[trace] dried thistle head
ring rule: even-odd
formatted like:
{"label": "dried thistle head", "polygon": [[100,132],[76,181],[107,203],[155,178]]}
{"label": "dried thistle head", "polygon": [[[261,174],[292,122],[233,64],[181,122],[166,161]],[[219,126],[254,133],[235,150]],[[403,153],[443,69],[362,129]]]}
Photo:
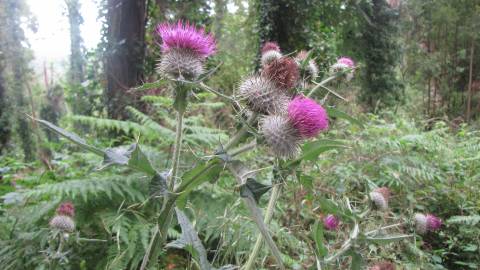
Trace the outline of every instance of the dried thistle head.
{"label": "dried thistle head", "polygon": [[259,76],[251,76],[242,81],[239,87],[239,91],[240,97],[246,101],[246,104],[249,109],[255,112],[263,114],[270,114],[279,113],[285,110],[289,102],[289,98],[278,89],[273,82],[263,77]]}
{"label": "dried thistle head", "polygon": [[298,154],[300,150],[299,143],[301,139],[295,129],[291,125],[289,120],[286,116],[278,115],[271,115],[263,118],[260,122],[260,131],[271,150],[277,157],[285,159],[295,158]]}
{"label": "dried thistle head", "polygon": [[299,68],[296,62],[292,58],[288,57],[283,57],[273,61],[264,67],[262,71],[262,76],[269,79],[274,82],[277,87],[285,91],[291,90],[296,86],[298,82],[300,77]]}

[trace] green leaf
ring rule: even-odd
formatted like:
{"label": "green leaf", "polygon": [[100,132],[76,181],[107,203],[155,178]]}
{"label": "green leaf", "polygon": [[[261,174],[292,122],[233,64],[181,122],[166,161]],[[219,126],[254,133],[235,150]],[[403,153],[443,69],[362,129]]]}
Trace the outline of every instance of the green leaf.
{"label": "green leaf", "polygon": [[352,270],[361,270],[365,269],[365,263],[363,257],[359,253],[352,249],[347,253],[352,257],[351,267],[349,268]]}
{"label": "green leaf", "polygon": [[388,244],[392,242],[399,241],[413,237],[413,235],[387,235],[389,236],[375,237],[366,237],[365,240],[371,242],[378,244]]}
{"label": "green leaf", "polygon": [[243,197],[253,197],[255,200],[258,205],[260,199],[262,195],[269,191],[269,190],[273,187],[269,185],[265,185],[258,182],[254,179],[252,178],[248,178],[245,183],[245,184],[241,185],[240,190],[240,196]]}
{"label": "green leaf", "polygon": [[113,165],[120,165],[127,166],[133,169],[138,171],[143,172],[149,175],[155,175],[156,173],[147,157],[140,149],[139,144],[132,144],[129,146],[123,146],[112,148],[107,148],[104,152],[104,159],[102,168],[104,168]]}
{"label": "green leaf", "polygon": [[182,233],[180,238],[168,244],[167,243],[167,247],[179,248],[184,249],[191,253],[194,258],[199,261],[200,266],[201,270],[212,270],[212,267],[208,261],[207,256],[207,252],[200,240],[197,233],[185,214],[179,209],[175,207],[175,210],[180,228],[181,226]]}
{"label": "green leaf", "polygon": [[324,139],[320,139],[315,141],[306,143],[302,146],[302,154],[300,157],[285,164],[284,167],[291,167],[299,165],[303,160],[314,161],[318,159],[319,155],[325,152],[330,150],[343,148],[347,148],[344,142],[335,140]]}
{"label": "green leaf", "polygon": [[104,151],[91,145],[87,144],[85,140],[74,133],[65,130],[47,121],[39,119],[31,118],[43,126],[63,137],[78,145],[84,149],[94,153],[98,155],[103,156],[104,155]]}
{"label": "green leaf", "polygon": [[334,117],[344,119],[351,123],[352,124],[356,125],[362,128],[364,128],[364,124],[359,120],[353,117],[348,114],[333,107],[329,107],[326,109],[329,116],[330,117]]}
{"label": "green leaf", "polygon": [[194,189],[200,185],[208,181],[216,180],[223,169],[223,167],[220,159],[215,158],[205,162],[201,163],[189,171],[185,172],[182,177],[182,181],[179,187],[176,192],[180,194],[177,200],[177,206],[182,209],[185,207],[187,199],[188,194]]}
{"label": "green leaf", "polygon": [[345,218],[353,220],[355,219],[354,215],[349,209],[340,207],[332,201],[328,199],[321,197],[317,197],[319,198],[316,198],[319,202],[321,210],[326,213],[330,213]]}
{"label": "green leaf", "polygon": [[328,251],[324,244],[324,231],[323,224],[317,220],[314,225],[313,230],[313,236],[316,246],[316,251],[317,255],[321,258],[326,256],[328,253]]}
{"label": "green leaf", "polygon": [[129,167],[145,173],[151,175],[156,175],[157,173],[155,169],[153,167],[147,156],[142,152],[139,145],[135,143],[135,148],[131,154],[128,164]]}

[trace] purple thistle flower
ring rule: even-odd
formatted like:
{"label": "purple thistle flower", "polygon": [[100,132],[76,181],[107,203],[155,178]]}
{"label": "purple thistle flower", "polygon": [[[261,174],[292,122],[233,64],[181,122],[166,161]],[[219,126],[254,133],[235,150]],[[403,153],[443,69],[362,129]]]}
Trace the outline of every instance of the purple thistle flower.
{"label": "purple thistle flower", "polygon": [[328,117],[326,112],[322,106],[321,106],[313,100],[303,96],[297,96],[289,103],[288,108],[288,117],[292,124],[297,130],[300,135],[304,138],[311,138],[317,136],[319,132],[328,128]]}
{"label": "purple thistle flower", "polygon": [[200,57],[205,58],[215,53],[216,49],[216,43],[212,34],[206,34],[204,28],[198,28],[188,22],[179,21],[176,23],[167,23],[159,24],[156,29],[157,33],[162,39],[162,48],[163,54],[173,49],[185,49],[189,50]]}
{"label": "purple thistle flower", "polygon": [[280,48],[278,44],[275,42],[266,42],[263,46],[261,51],[262,53],[263,54],[269,51],[273,51],[280,52]]}
{"label": "purple thistle flower", "polygon": [[70,202],[63,202],[56,210],[57,214],[60,215],[66,216],[73,217],[75,213],[75,209],[73,204]]}
{"label": "purple thistle flower", "polygon": [[442,223],[441,219],[431,214],[423,215],[425,214],[416,213],[414,216],[415,226],[416,224],[416,229],[418,233],[423,234],[427,233],[429,231],[434,231],[440,229]]}
{"label": "purple thistle flower", "polygon": [[434,231],[439,230],[442,224],[442,220],[439,218],[431,214],[427,214],[426,216],[427,228],[430,231]]}
{"label": "purple thistle flower", "polygon": [[354,62],[351,58],[347,57],[342,57],[337,60],[337,64],[342,64],[349,68],[353,68],[355,67],[355,63]]}
{"label": "purple thistle flower", "polygon": [[323,222],[324,226],[327,230],[336,230],[338,227],[340,222],[334,215],[330,214],[327,215],[327,216],[323,218]]}

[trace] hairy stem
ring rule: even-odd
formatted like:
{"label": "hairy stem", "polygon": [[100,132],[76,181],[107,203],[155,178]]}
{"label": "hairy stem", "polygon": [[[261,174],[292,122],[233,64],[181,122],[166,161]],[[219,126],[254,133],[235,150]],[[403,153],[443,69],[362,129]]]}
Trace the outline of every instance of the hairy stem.
{"label": "hairy stem", "polygon": [[[281,192],[281,186],[280,184],[276,184],[275,186],[274,184],[272,191],[267,208],[264,219],[264,224],[269,224],[273,216],[274,206],[275,208],[276,203]],[[244,270],[248,270],[253,269],[255,261],[256,258],[260,250],[263,243],[263,235],[259,234],[256,241],[255,245],[244,268]]]}
{"label": "hairy stem", "polygon": [[[277,263],[277,268],[284,270],[285,268],[282,261],[280,252],[278,248],[273,240],[267,227],[263,220],[261,211],[258,207],[255,200],[252,196],[242,197],[249,210],[252,219],[256,224],[261,234],[265,240],[271,251],[273,256]],[[227,164],[229,169],[235,177],[239,185],[244,183],[243,177],[235,167],[231,164]]]}
{"label": "hairy stem", "polygon": [[178,111],[177,113],[176,134],[174,149],[172,168],[172,172],[171,177],[169,181],[169,190],[173,190],[174,185],[177,178],[179,162],[180,160],[180,155],[182,140],[183,127],[183,123],[184,111]]}

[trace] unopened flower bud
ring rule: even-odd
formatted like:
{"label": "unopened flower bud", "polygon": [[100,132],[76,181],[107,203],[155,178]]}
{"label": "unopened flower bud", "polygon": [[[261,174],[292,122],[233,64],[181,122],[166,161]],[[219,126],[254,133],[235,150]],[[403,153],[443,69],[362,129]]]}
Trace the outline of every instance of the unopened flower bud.
{"label": "unopened flower bud", "polygon": [[249,109],[255,112],[263,114],[271,114],[283,112],[285,111],[289,101],[289,98],[284,94],[269,80],[263,77],[259,76],[252,76],[247,78],[243,81],[239,87],[239,91],[240,97],[246,101],[246,104]]}
{"label": "unopened flower bud", "polygon": [[377,188],[372,191],[369,195],[371,200],[373,201],[376,207],[383,211],[387,210],[388,208],[388,204],[390,196],[390,192],[388,188],[384,187],[380,188]]}
{"label": "unopened flower bud", "polygon": [[260,130],[264,137],[266,142],[270,148],[273,153],[278,157],[286,159],[293,158],[297,156],[299,152],[299,146],[300,138],[298,134],[291,124],[286,116],[278,115],[270,115],[272,116],[267,116],[261,120],[260,126]]}

